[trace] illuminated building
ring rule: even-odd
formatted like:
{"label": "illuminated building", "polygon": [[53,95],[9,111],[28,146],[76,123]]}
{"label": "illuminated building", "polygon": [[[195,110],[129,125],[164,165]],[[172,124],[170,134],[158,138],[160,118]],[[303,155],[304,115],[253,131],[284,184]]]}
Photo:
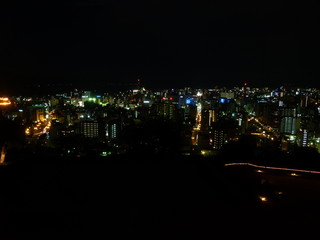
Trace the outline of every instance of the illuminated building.
{"label": "illuminated building", "polygon": [[85,137],[92,138],[98,138],[99,136],[99,125],[97,121],[93,121],[88,120],[84,121],[81,121],[80,124],[80,133],[84,135]]}
{"label": "illuminated building", "polygon": [[221,92],[220,95],[221,98],[232,99],[236,98],[235,97],[235,96],[234,92]]}
{"label": "illuminated building", "polygon": [[108,123],[107,122],[106,129],[106,137],[110,140],[114,140],[118,138],[120,134],[120,128],[121,130],[120,123],[116,121],[112,121]]}
{"label": "illuminated building", "polygon": [[173,119],[175,119],[177,116],[178,104],[177,104],[174,102],[162,102],[157,104],[157,111],[160,116],[164,118]]}
{"label": "illuminated building", "polygon": [[45,111],[45,109],[43,108],[37,108],[36,110],[35,108],[36,120],[37,121],[44,121],[45,119],[45,114],[46,116]]}
{"label": "illuminated building", "polygon": [[204,131],[208,131],[211,126],[213,122],[216,122],[216,114],[215,110],[211,109],[206,109],[201,111],[201,130]]}
{"label": "illuminated building", "polygon": [[84,102],[89,101],[89,97],[90,99],[92,94],[91,91],[84,91],[82,95],[82,101]]}
{"label": "illuminated building", "polygon": [[296,108],[283,108],[281,112],[281,113],[280,132],[286,134],[295,135],[297,132],[298,127],[299,129],[299,121]]}
{"label": "illuminated building", "polygon": [[298,145],[302,147],[308,147],[309,139],[308,140],[309,134],[308,130],[304,129],[303,130],[299,132],[298,137]]}
{"label": "illuminated building", "polygon": [[[66,136],[70,136],[75,134],[75,130],[73,126],[67,127],[69,126],[64,126],[66,125],[60,122],[57,122],[57,120],[53,120],[51,125],[49,134],[51,140],[56,140],[62,137]],[[25,132],[28,136],[30,133],[30,129],[26,129],[26,132]]]}
{"label": "illuminated building", "polygon": [[302,145],[303,147],[307,147],[308,139],[308,134],[307,130],[303,130],[302,135]]}
{"label": "illuminated building", "polygon": [[30,106],[27,108],[26,117],[28,122],[40,122],[45,120],[46,118],[46,108],[42,105],[33,105],[35,106]]}
{"label": "illuminated building", "polygon": [[214,129],[212,132],[212,143],[213,149],[219,150],[219,148],[220,150],[225,141],[225,134],[223,130],[219,129]]}

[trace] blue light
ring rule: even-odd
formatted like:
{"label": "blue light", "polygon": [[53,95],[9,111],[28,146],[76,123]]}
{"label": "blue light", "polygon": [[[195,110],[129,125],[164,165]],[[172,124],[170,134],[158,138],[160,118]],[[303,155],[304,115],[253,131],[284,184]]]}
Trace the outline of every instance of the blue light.
{"label": "blue light", "polygon": [[187,98],[189,99],[186,99],[186,104],[191,104],[191,99]]}
{"label": "blue light", "polygon": [[220,101],[220,103],[225,103],[226,101],[226,99],[225,98],[221,98]]}

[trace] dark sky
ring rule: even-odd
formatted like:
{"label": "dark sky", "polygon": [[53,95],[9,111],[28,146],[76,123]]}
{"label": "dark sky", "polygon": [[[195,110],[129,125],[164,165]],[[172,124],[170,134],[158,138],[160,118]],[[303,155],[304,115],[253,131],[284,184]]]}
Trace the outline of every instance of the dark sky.
{"label": "dark sky", "polygon": [[65,1],[23,2],[1,7],[0,15],[0,78],[2,91],[24,89],[31,86],[40,85],[40,90],[52,83],[70,84],[74,87],[91,88],[108,87],[122,83],[134,82],[139,76],[147,88],[182,87],[187,86],[208,88],[216,86],[238,86],[247,81],[253,86],[277,86],[287,83],[297,86],[310,86],[319,87],[319,51],[318,26],[316,22],[317,11],[314,5],[292,5],[277,0],[275,5],[267,1],[256,3],[237,3],[222,1],[224,5],[211,0],[203,1],[177,1],[151,0],[145,1],[97,0]]}

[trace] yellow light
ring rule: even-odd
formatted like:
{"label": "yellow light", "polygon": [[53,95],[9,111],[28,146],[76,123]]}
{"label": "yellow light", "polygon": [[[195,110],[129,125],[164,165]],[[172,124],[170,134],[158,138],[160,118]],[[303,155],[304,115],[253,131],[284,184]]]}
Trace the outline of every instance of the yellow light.
{"label": "yellow light", "polygon": [[11,103],[9,99],[10,98],[4,97],[0,97],[0,105],[10,105]]}
{"label": "yellow light", "polygon": [[257,170],[257,172],[262,173],[264,172],[261,170]]}
{"label": "yellow light", "polygon": [[266,202],[267,200],[267,198],[263,196],[259,196],[259,197],[262,202]]}
{"label": "yellow light", "polygon": [[0,163],[4,163],[6,154],[6,149],[4,144],[1,149],[0,156]]}

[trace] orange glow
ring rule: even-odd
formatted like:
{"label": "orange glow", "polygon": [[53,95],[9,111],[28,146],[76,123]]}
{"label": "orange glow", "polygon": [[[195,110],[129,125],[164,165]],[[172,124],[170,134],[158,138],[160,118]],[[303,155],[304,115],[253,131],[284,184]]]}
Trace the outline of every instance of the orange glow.
{"label": "orange glow", "polygon": [[263,196],[259,196],[259,197],[262,202],[266,202],[267,200],[267,198]]}
{"label": "orange glow", "polygon": [[0,97],[0,105],[10,105],[11,103],[9,99],[10,98],[4,97]]}
{"label": "orange glow", "polygon": [[4,163],[6,154],[6,149],[4,144],[1,149],[0,160],[0,164],[3,163]]}

